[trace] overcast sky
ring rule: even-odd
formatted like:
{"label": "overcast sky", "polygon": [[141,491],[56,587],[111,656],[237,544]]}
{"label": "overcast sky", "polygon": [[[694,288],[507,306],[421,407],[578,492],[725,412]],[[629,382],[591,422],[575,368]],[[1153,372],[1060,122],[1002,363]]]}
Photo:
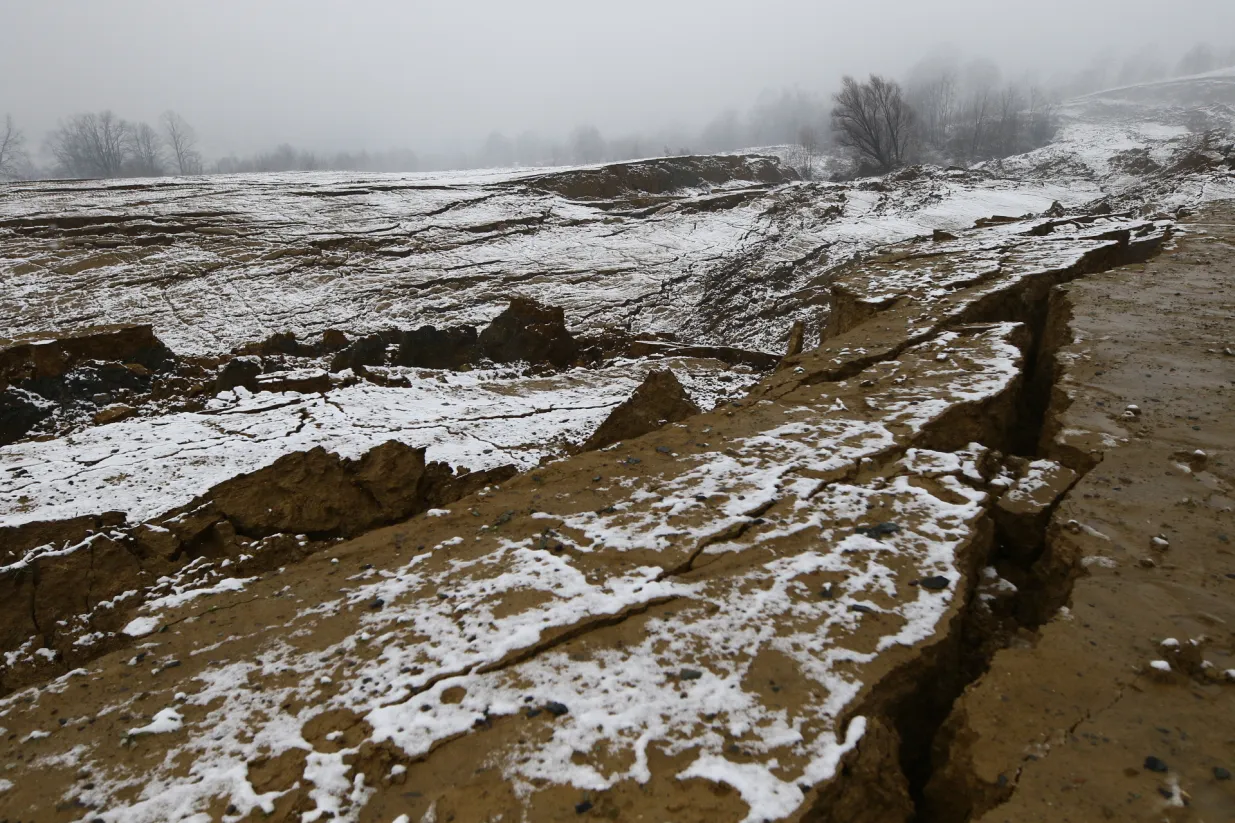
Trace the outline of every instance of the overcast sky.
{"label": "overcast sky", "polygon": [[1194,40],[1235,37],[1235,0],[1038,0],[1016,4],[995,0],[609,0],[193,0],[0,0],[0,113],[10,112],[35,142],[65,114],[110,107],[126,119],[155,121],[161,111],[174,108],[195,125],[209,154],[246,153],[285,141],[318,149],[409,147],[435,151],[474,143],[490,130],[561,133],[580,123],[593,123],[607,134],[700,124],[728,105],[746,109],[761,89],[794,85],[826,93],[841,73],[901,72],[936,43],[953,43],[971,56],[995,58],[1009,75],[1037,65],[1043,74],[1082,66],[1105,46],[1125,53],[1154,42],[1171,61]]}

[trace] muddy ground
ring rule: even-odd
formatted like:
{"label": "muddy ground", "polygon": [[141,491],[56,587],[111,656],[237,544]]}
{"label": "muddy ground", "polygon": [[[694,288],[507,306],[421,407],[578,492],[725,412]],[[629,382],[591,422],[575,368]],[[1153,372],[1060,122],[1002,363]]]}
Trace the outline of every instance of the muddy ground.
{"label": "muddy ground", "polygon": [[1235,819],[1235,558],[1232,554],[1232,428],[1235,208],[1215,204],[1179,222],[1025,224],[1039,245],[997,243],[999,267],[986,269],[974,244],[909,244],[836,279],[830,340],[789,360],[745,399],[603,450],[571,456],[304,559],[147,607],[124,627],[125,645],[75,671],[4,698],[0,808],[11,820],[491,820],[504,819],[944,821]]}

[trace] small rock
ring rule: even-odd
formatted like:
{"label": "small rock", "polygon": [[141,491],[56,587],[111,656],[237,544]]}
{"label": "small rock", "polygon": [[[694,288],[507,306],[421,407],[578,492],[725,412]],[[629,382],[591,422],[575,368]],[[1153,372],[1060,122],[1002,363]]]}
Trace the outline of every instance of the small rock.
{"label": "small rock", "polygon": [[642,462],[640,458],[632,457],[627,457],[624,462],[628,465],[636,465]]}
{"label": "small rock", "polygon": [[1153,755],[1146,757],[1143,766],[1144,769],[1159,773],[1165,773],[1169,770],[1167,764],[1159,758]]}
{"label": "small rock", "polygon": [[554,701],[550,701],[544,705],[544,709],[549,713],[555,717],[563,716],[569,712],[569,708],[564,704]]}
{"label": "small rock", "polygon": [[1163,535],[1158,535],[1150,539],[1151,547],[1155,550],[1162,552],[1166,551],[1170,546],[1169,540]]}
{"label": "small rock", "polygon": [[685,681],[700,680],[704,674],[699,670],[687,668],[683,668],[679,674],[679,679]]}
{"label": "small rock", "polygon": [[656,446],[656,452],[664,454],[672,454],[671,449],[665,446]]}
{"label": "small rock", "polygon": [[377,598],[370,604],[370,608],[374,610],[379,610],[384,607],[385,601],[381,598]]}
{"label": "small rock", "polygon": [[589,800],[585,800],[575,805],[575,810],[576,814],[580,815],[584,814],[593,808],[593,804]]}
{"label": "small rock", "polygon": [[877,539],[887,535],[895,534],[900,531],[900,527],[894,522],[884,522],[871,526],[859,527],[855,529],[855,533],[865,535]]}
{"label": "small rock", "polygon": [[1219,766],[1213,767],[1213,773],[1216,780],[1223,781],[1229,781],[1232,777],[1232,773],[1226,768]]}
{"label": "small rock", "polygon": [[106,407],[95,414],[92,419],[95,424],[100,425],[105,425],[126,419],[136,414],[136,409],[125,404],[114,404]]}
{"label": "small rock", "polygon": [[941,591],[947,589],[951,582],[945,577],[936,575],[930,577],[924,578],[917,582],[921,587],[930,591]]}

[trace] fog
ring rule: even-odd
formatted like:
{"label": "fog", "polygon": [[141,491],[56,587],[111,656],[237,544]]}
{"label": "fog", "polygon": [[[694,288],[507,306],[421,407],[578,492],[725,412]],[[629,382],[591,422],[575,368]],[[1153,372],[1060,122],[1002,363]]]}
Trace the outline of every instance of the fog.
{"label": "fog", "polygon": [[1100,61],[1115,64],[1133,55],[1171,67],[1195,42],[1227,37],[1213,46],[1224,56],[1235,43],[1235,2],[1221,0],[1043,0],[1014,6],[989,0],[761,0],[631,0],[604,4],[579,0],[348,0],[280,0],[173,3],[162,0],[103,0],[77,3],[8,1],[0,11],[0,115],[11,114],[37,155],[44,135],[70,114],[108,109],[129,120],[156,123],[162,111],[175,110],[196,128],[206,158],[252,153],[285,142],[317,151],[410,148],[418,152],[468,151],[495,129],[512,136],[528,130],[559,137],[580,124],[595,125],[604,135],[689,133],[729,108],[747,111],[764,90],[792,88],[826,97],[836,89],[841,75],[879,72],[898,77],[925,56],[945,49],[997,62],[1005,77],[1027,75],[1049,84]]}

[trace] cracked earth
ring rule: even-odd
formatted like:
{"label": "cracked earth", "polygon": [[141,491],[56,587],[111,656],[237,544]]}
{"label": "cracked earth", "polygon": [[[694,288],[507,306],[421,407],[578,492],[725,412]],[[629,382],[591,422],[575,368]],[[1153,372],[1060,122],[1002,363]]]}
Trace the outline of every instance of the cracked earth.
{"label": "cracked earth", "polygon": [[[38,391],[67,396],[51,427],[0,445],[0,819],[32,821],[480,821],[519,820],[828,821],[1229,820],[1235,807],[1235,559],[1232,536],[1235,226],[1231,154],[1177,129],[1188,113],[1147,91],[1123,91],[1155,128],[1108,116],[1105,99],[1077,103],[1060,144],[974,172],[925,169],[848,185],[795,183],[769,158],[691,158],[581,170],[431,179],[292,176],[145,185],[42,184],[16,189],[0,224],[10,341],[0,361],[10,395],[39,410]],[[120,388],[127,412],[74,386],[97,372]],[[513,286],[560,311],[509,301]],[[90,338],[97,323],[131,324]]]}

